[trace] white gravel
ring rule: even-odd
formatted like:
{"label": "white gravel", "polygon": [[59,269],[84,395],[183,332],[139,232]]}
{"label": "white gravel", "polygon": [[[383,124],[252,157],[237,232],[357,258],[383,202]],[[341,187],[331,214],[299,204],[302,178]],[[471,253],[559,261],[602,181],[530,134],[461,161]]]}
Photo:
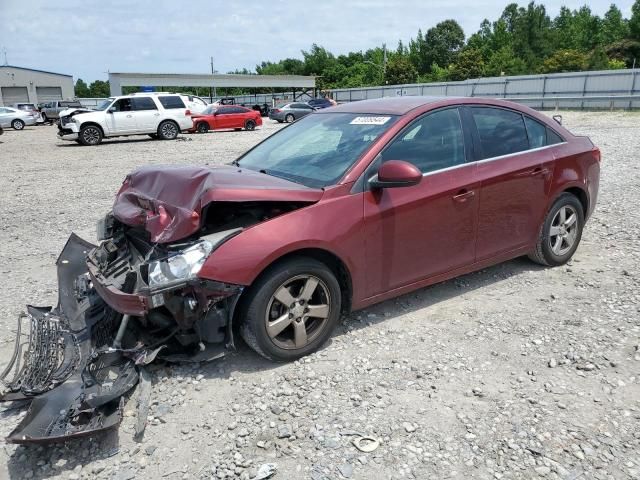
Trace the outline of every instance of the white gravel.
{"label": "white gravel", "polygon": [[[156,366],[149,423],[143,443],[134,443],[135,393],[128,402],[120,431],[51,447],[4,445],[0,452],[0,478],[125,479],[253,478],[277,465],[274,479],[507,478],[615,479],[640,477],[640,163],[640,115],[633,113],[567,113],[564,123],[575,132],[588,135],[601,147],[603,159],[599,204],[573,261],[563,268],[543,269],[522,258],[391,300],[346,318],[327,346],[318,353],[293,364],[271,364],[243,346],[223,360],[192,367]],[[57,300],[54,261],[71,231],[93,240],[95,222],[108,210],[125,173],[146,163],[225,164],[280,126],[268,120],[261,131],[184,135],[185,141],[162,142],[139,137],[111,140],[94,149],[56,140],[54,127],[30,127],[21,132],[7,131],[0,138],[0,361],[6,361],[10,352],[15,319],[27,303],[50,306]],[[0,412],[0,436],[6,436],[23,416],[24,410]],[[381,446],[367,454],[352,446],[355,434],[374,436]]]}

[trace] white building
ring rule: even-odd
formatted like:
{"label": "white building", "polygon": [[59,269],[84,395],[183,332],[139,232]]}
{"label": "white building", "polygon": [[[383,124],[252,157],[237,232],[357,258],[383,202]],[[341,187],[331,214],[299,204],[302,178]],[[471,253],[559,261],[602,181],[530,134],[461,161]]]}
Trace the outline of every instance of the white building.
{"label": "white building", "polygon": [[8,106],[14,103],[25,102],[36,104],[42,102],[70,99],[74,99],[74,83],[72,75],[68,75],[7,65],[0,65],[0,105]]}

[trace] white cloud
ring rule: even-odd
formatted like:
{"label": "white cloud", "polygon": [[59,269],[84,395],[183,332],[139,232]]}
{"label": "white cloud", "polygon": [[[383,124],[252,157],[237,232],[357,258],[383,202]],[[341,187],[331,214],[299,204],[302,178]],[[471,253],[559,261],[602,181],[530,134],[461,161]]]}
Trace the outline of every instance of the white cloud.
{"label": "white cloud", "polygon": [[[209,58],[213,54],[216,69],[223,72],[245,67],[251,69],[262,61],[301,56],[300,52],[317,43],[338,54],[371,48],[384,42],[393,49],[400,39],[406,43],[420,28],[425,31],[443,19],[454,18],[462,25],[468,35],[476,31],[484,18],[496,19],[510,0],[451,0],[435,3],[422,0],[391,1],[387,0],[326,0],[317,5],[289,0],[254,1],[194,0],[179,3],[174,0],[149,0],[143,1],[113,0],[99,4],[66,0],[34,0],[30,1],[0,0],[0,15],[3,27],[0,31],[0,47],[5,47],[11,64],[67,73],[86,80],[105,79],[107,71],[190,72],[208,72]],[[593,0],[588,2],[593,11],[601,15],[608,9],[611,0]],[[616,2],[628,18],[633,0],[621,0]],[[559,3],[546,1],[547,9],[552,16],[559,10]],[[566,0],[565,4],[571,8],[580,8],[585,0]],[[18,32],[25,33],[17,43],[14,38]]]}

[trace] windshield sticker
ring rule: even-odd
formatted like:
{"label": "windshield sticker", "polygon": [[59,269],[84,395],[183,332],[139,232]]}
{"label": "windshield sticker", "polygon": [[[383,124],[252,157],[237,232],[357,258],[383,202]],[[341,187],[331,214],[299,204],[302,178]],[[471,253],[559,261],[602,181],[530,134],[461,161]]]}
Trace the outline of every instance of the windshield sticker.
{"label": "windshield sticker", "polygon": [[383,125],[392,117],[386,116],[367,116],[363,117],[357,117],[352,120],[349,124],[358,125]]}

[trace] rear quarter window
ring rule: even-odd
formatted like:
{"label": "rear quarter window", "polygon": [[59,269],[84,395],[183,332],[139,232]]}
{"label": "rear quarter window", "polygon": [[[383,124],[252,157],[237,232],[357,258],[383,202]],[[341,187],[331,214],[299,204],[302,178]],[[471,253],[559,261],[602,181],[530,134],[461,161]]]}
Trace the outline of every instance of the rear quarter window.
{"label": "rear quarter window", "polygon": [[182,109],[186,108],[186,107],[181,97],[177,96],[159,96],[158,99],[163,107],[166,109]]}
{"label": "rear quarter window", "polygon": [[488,107],[473,107],[471,110],[478,133],[482,150],[482,159],[492,158],[524,151],[529,149],[529,142],[522,114],[512,111],[498,108]]}

